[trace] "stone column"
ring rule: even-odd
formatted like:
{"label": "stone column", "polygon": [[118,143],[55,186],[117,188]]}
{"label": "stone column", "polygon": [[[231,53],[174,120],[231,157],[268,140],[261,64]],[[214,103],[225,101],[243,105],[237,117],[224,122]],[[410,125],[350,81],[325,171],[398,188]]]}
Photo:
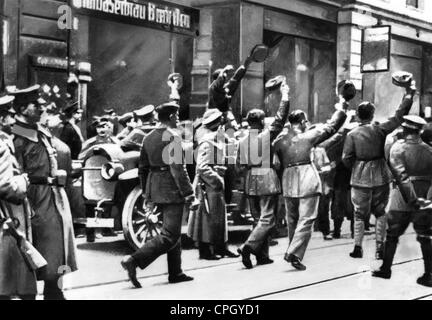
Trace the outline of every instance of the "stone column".
{"label": "stone column", "polygon": [[208,98],[208,89],[210,81],[211,67],[210,63],[212,54],[212,10],[209,8],[202,8],[200,11],[200,36],[195,40],[194,49],[194,56],[192,72],[192,80],[191,99],[189,116],[192,120],[201,116],[205,111]]}
{"label": "stone column", "polygon": [[[246,3],[242,3],[240,7],[240,60],[243,62],[247,57],[254,46],[263,42],[264,18],[264,8],[259,6],[253,5]],[[252,63],[245,77],[242,82],[240,90],[240,108],[235,112],[238,116],[245,117],[248,111],[254,108],[263,108],[264,100],[264,63]]]}
{"label": "stone column", "polygon": [[338,15],[337,48],[337,82],[344,80],[352,80],[356,87],[360,91],[356,98],[352,103],[354,105],[365,97],[362,97],[363,87],[363,76],[361,73],[361,50],[362,28],[375,25],[378,20],[369,15],[353,11],[349,9],[342,8]]}

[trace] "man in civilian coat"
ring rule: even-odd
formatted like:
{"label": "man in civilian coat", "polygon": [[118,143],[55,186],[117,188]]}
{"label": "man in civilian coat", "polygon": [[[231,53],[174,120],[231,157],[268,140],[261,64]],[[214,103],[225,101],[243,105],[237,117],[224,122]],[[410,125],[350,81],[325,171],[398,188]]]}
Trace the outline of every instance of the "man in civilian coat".
{"label": "man in civilian coat", "polygon": [[65,271],[72,272],[77,270],[73,226],[69,202],[65,191],[66,179],[66,172],[59,169],[56,149],[53,144],[50,132],[39,125],[45,102],[40,100],[40,87],[36,85],[29,88],[12,92],[15,97],[14,106],[17,113],[17,122],[13,128],[15,150],[17,159],[24,172],[28,174],[30,183],[28,190],[28,197],[35,214],[32,220],[33,235],[34,245],[47,261],[48,265],[38,271],[38,279],[45,281],[44,292],[44,300],[63,300],[64,296],[58,281]]}
{"label": "man in civilian coat", "polygon": [[280,87],[282,98],[279,109],[273,122],[268,129],[264,129],[265,112],[259,109],[252,110],[248,113],[247,118],[250,128],[247,135],[240,140],[237,161],[240,167],[246,167],[245,192],[249,201],[251,211],[258,223],[247,240],[238,251],[241,254],[243,263],[246,268],[251,269],[252,265],[250,258],[250,253],[256,256],[258,265],[265,265],[273,262],[269,257],[269,236],[276,224],[276,208],[278,196],[281,192],[280,182],[276,171],[273,167],[273,151],[272,144],[278,135],[282,132],[289,113],[289,88],[285,81]]}
{"label": "man in civilian coat", "polygon": [[77,118],[79,119],[82,113],[82,110],[78,108],[78,102],[74,102],[69,104],[63,111],[65,119],[59,126],[58,131],[58,135],[59,139],[65,143],[70,149],[72,160],[78,160],[78,157],[81,152],[84,141],[81,130],[77,125]]}
{"label": "man in civilian coat", "polygon": [[[121,263],[135,287],[141,288],[136,276],[136,267],[144,269],[163,254],[167,253],[169,280],[170,284],[194,280],[192,278],[184,274],[181,267],[181,229],[184,206],[192,204],[195,200],[194,191],[185,167],[182,150],[174,147],[181,143],[181,138],[175,130],[179,123],[179,106],[174,103],[167,103],[156,108],[161,124],[144,138],[139,164],[139,171],[144,197],[151,207],[157,205],[162,212],[163,218],[163,225],[161,234],[146,243],[140,249],[130,256],[126,256]],[[174,150],[173,154],[167,150]]]}
{"label": "man in civilian coat", "polygon": [[337,110],[331,119],[325,124],[317,127],[311,130],[307,130],[308,126],[308,121],[307,116],[301,109],[290,113],[289,120],[291,126],[286,133],[281,134],[275,141],[275,152],[284,170],[282,181],[283,195],[285,199],[285,205],[287,212],[288,232],[290,243],[285,256],[285,260],[298,270],[306,270],[306,267],[302,263],[308,244],[311,238],[313,225],[317,217],[318,211],[319,200],[322,193],[322,185],[320,177],[316,168],[311,159],[311,155],[312,149],[335,134],[342,127],[347,116],[343,110]]}
{"label": "man in civilian coat", "polygon": [[22,173],[14,155],[15,151],[11,134],[12,127],[15,122],[14,118],[15,112],[12,106],[14,97],[10,96],[4,96],[0,98],[0,300],[8,300],[16,296],[25,300],[34,300],[37,294],[36,277],[35,273],[28,267],[19,250],[17,241],[9,232],[4,223],[6,219],[12,218],[19,222],[18,230],[25,236],[28,241],[31,241],[31,209],[27,200],[26,195],[28,184],[28,180],[26,175]]}
{"label": "man in civilian coat", "polygon": [[224,178],[226,171],[227,156],[226,137],[225,132],[221,131],[221,126],[223,114],[219,109],[210,109],[204,114],[203,121],[203,127],[196,133],[199,137],[197,149],[197,161],[196,174],[194,184],[196,187],[196,193],[201,202],[199,210],[193,213],[189,219],[188,234],[197,244],[198,242],[200,258],[207,260],[218,260],[226,256],[230,258],[240,257],[228,250],[228,236],[227,217],[225,197],[225,182]]}
{"label": "man in civilian coat", "polygon": [[392,176],[385,159],[385,144],[387,136],[399,127],[403,121],[403,116],[408,114],[412,106],[415,92],[415,82],[412,82],[411,87],[407,87],[405,96],[394,116],[380,124],[373,123],[375,107],[371,102],[362,102],[357,109],[357,115],[361,124],[348,134],[345,142],[342,159],[346,167],[352,168],[351,181],[351,198],[354,208],[354,240],[355,244],[354,251],[349,254],[353,258],[363,258],[362,244],[365,228],[365,220],[369,218],[371,212],[376,218],[376,259],[382,259],[386,225],[385,210],[388,203]]}

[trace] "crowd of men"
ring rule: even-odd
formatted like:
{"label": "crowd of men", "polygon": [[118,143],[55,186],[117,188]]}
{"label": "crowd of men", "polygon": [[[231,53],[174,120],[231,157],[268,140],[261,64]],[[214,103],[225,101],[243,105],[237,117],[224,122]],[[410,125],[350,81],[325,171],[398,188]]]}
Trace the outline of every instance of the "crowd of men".
{"label": "crowd of men", "polygon": [[[56,104],[46,100],[39,85],[23,89],[8,90],[0,100],[0,299],[35,299],[37,292],[36,280],[44,280],[44,299],[65,299],[59,281],[66,265],[68,273],[77,270],[72,213],[77,195],[71,191],[72,160],[79,160],[93,146],[99,144],[119,144],[124,152],[140,151],[139,176],[146,205],[150,208],[157,206],[162,213],[163,225],[161,233],[147,242],[134,254],[124,257],[121,263],[135,287],[142,287],[137,279],[136,268],[144,269],[163,254],[167,254],[170,284],[194,280],[183,272],[181,266],[181,230],[185,206],[190,213],[188,220],[188,234],[198,246],[200,259],[240,258],[246,269],[254,268],[251,257],[255,256],[257,265],[271,264],[269,245],[276,223],[279,197],[284,199],[289,243],[284,259],[299,271],[307,270],[303,262],[315,221],[325,240],[330,240],[329,212],[334,220],[333,238],[341,238],[341,227],[345,218],[351,219],[354,249],[349,255],[353,258],[363,258],[362,242],[371,213],[376,217],[376,258],[383,261],[382,267],[372,275],[389,279],[398,240],[412,221],[422,249],[425,271],[418,284],[432,287],[432,122],[431,107],[426,108],[421,116],[409,115],[416,92],[415,83],[406,72],[394,75],[393,84],[406,88],[402,101],[389,120],[379,123],[374,121],[375,105],[365,101],[351,111],[349,102],[357,94],[354,85],[348,81],[341,82],[338,87],[339,99],[334,113],[327,122],[311,125],[305,112],[291,109],[290,90],[283,76],[269,82],[267,88],[279,94],[280,105],[270,125],[264,124],[267,116],[262,109],[250,110],[240,130],[230,109],[231,99],[253,59],[249,59],[230,76],[232,65],[215,71],[210,88],[208,109],[194,127],[193,138],[196,155],[194,163],[185,163],[182,152],[179,160],[166,151],[171,143],[181,143],[184,136],[179,119],[181,76],[173,73],[168,80],[171,91],[169,102],[157,106],[147,105],[118,117],[113,110],[105,110],[105,115],[95,118],[87,129],[87,141],[81,133],[82,111],[76,101],[70,101],[61,110]],[[245,243],[234,253],[228,249],[227,205],[233,173],[244,177],[244,193],[255,221],[255,227]],[[22,253],[22,240],[32,243],[47,262],[43,267],[33,267]],[[86,229],[87,241],[94,242],[97,236],[94,229]],[[107,229],[103,235],[109,235],[112,230]]]}

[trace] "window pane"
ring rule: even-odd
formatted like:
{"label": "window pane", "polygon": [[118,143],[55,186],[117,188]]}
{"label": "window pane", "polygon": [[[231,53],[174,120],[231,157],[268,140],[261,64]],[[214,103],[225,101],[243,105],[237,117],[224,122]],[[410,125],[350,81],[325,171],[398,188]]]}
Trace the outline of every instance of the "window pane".
{"label": "window pane", "polygon": [[412,6],[416,8],[418,8],[418,2],[420,1],[416,0],[407,0],[406,2],[408,6]]}

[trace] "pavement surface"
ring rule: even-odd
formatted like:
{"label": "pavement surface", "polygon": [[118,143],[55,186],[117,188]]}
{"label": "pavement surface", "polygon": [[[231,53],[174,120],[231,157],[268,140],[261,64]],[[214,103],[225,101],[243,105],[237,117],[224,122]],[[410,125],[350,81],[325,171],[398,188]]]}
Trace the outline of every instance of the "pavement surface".
{"label": "pavement surface", "polygon": [[[371,277],[370,271],[379,267],[380,263],[374,259],[374,237],[371,233],[364,238],[364,259],[353,259],[349,257],[353,244],[349,234],[345,233],[341,240],[324,241],[320,233],[314,233],[304,260],[307,270],[302,272],[296,270],[283,259],[288,243],[286,238],[278,239],[279,245],[270,248],[271,258],[275,260],[274,264],[256,267],[247,271],[242,264],[240,258],[215,261],[199,260],[197,250],[193,248],[183,249],[183,271],[196,279],[191,282],[172,285],[168,284],[166,256],[162,256],[145,270],[138,270],[138,276],[143,288],[136,290],[128,280],[125,272],[120,265],[122,257],[131,252],[121,234],[116,237],[103,239],[93,244],[86,243],[84,239],[77,239],[79,270],[62,278],[66,298],[72,300],[247,300],[275,300],[324,299],[328,300],[373,299],[432,299],[432,289],[416,285],[416,279],[423,274],[423,264],[420,247],[411,228],[401,239],[395,259],[392,280],[384,280]],[[234,252],[248,234],[243,232],[235,234],[230,249]]]}

